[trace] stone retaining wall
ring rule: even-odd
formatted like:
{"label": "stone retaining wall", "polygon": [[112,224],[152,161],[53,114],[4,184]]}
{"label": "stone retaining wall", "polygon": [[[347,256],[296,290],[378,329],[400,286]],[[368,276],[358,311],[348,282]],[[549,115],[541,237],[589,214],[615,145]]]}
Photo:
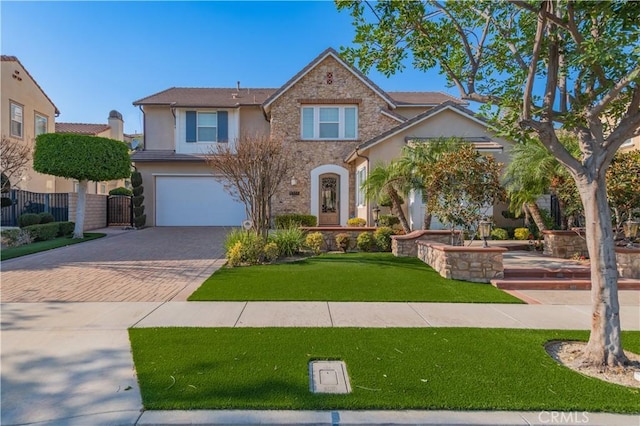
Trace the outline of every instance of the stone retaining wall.
{"label": "stone retaining wall", "polygon": [[[451,244],[452,231],[446,230],[417,230],[405,235],[396,235],[392,236],[392,253],[397,257],[417,257],[417,241],[428,241],[446,244]],[[459,246],[463,244],[462,235],[461,231],[454,231],[455,236],[454,239],[455,245]]]}
{"label": "stone retaining wall", "polygon": [[491,279],[504,277],[503,254],[507,249],[499,247],[479,248],[454,246],[424,241],[417,241],[417,257],[433,268],[444,278],[485,283],[489,283]]}
{"label": "stone retaining wall", "polygon": [[640,248],[628,248],[618,247],[616,250],[617,268],[619,273],[619,277],[624,278],[640,279]]}
{"label": "stone retaining wall", "polygon": [[[107,227],[107,195],[93,194],[86,194],[85,216],[83,229],[84,231]],[[69,193],[69,221],[75,222],[76,218],[77,198],[77,193]]]}
{"label": "stone retaining wall", "polygon": [[544,249],[543,254],[555,257],[568,259],[576,255],[588,257],[588,253],[584,230],[577,230],[563,231],[559,231],[555,230],[551,231],[542,231],[544,238]]}

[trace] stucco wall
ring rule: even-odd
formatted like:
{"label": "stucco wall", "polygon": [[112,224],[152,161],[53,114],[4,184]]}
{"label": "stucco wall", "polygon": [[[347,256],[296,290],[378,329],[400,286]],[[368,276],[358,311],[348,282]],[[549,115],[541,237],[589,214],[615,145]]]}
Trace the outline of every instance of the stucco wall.
{"label": "stucco wall", "polygon": [[[344,158],[360,143],[396,125],[397,121],[383,115],[379,111],[387,108],[386,102],[333,58],[328,56],[273,103],[271,109],[271,136],[285,140],[292,151],[293,167],[285,182],[290,182],[294,176],[298,183],[295,188],[286,187],[276,195],[277,202],[273,207],[275,214],[292,212],[318,214],[311,211],[311,198],[319,196],[311,193],[311,171],[321,165],[334,164],[346,168],[349,172],[349,182],[341,182],[342,187],[348,190],[348,206],[341,205],[340,209],[347,209],[349,216],[355,215],[355,184],[353,167],[344,164]],[[335,100],[335,104],[341,104],[340,99],[358,99],[358,140],[321,141],[317,140],[301,140],[301,100]],[[327,73],[333,73],[332,83],[328,85],[326,77]]]}
{"label": "stucco wall", "polygon": [[175,142],[174,138],[175,132],[175,121],[173,116],[169,107],[153,106],[146,105],[143,107],[144,113],[145,127],[144,129],[145,149],[152,150],[175,150]]}
{"label": "stucco wall", "polygon": [[[22,106],[23,112],[23,133],[22,138],[11,138],[33,149],[35,141],[35,113],[47,117],[47,133],[55,133],[55,107],[47,98],[42,91],[19,63],[14,61],[0,61],[1,71],[1,106],[0,135],[10,137],[10,101]],[[58,192],[56,185],[56,180],[54,176],[46,175],[35,172],[30,164],[21,180],[13,181],[11,186],[28,191],[46,193]]]}

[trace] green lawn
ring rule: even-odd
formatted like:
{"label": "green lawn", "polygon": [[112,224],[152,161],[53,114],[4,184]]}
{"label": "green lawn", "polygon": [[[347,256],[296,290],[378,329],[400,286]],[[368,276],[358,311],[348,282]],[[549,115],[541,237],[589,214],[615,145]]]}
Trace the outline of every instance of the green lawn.
{"label": "green lawn", "polygon": [[326,254],[290,263],[234,268],[221,268],[210,277],[188,299],[192,301],[351,301],[438,302],[497,303],[522,303],[520,300],[490,285],[445,279],[418,258],[396,257],[389,253],[350,253],[346,254]]}
{"label": "green lawn", "polygon": [[41,241],[17,247],[3,249],[0,253],[0,260],[6,260],[30,254],[36,253],[61,247],[84,242],[103,237],[107,234],[101,233],[85,233],[83,239],[73,239],[70,237],[62,237],[47,241]]}
{"label": "green lawn", "polygon": [[[315,328],[150,328],[129,330],[144,407],[148,409],[302,409],[306,410],[353,409],[545,410],[640,413],[640,390],[611,384],[581,375],[556,363],[543,349],[546,341],[558,339],[587,340],[588,332],[575,331],[447,328],[395,329]],[[349,395],[320,395],[309,392],[308,361],[317,359],[337,359],[345,361],[353,390]],[[622,332],[626,349],[640,353],[640,332]]]}

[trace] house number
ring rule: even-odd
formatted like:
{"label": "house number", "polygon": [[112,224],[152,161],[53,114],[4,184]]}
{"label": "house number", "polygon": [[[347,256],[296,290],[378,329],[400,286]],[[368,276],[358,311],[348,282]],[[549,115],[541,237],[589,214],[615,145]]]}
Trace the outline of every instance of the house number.
{"label": "house number", "polygon": [[333,82],[333,72],[327,72],[326,75],[326,83],[328,84],[332,84]]}

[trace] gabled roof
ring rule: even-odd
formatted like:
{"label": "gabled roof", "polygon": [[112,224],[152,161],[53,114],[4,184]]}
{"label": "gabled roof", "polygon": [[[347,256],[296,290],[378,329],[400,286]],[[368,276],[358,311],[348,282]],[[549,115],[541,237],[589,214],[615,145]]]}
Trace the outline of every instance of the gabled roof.
{"label": "gabled roof", "polygon": [[55,122],[55,133],[69,133],[85,135],[96,135],[110,129],[110,126],[106,124],[77,123],[76,123]]}
{"label": "gabled roof", "polygon": [[324,60],[328,57],[331,56],[345,68],[372,90],[379,96],[386,101],[391,108],[395,108],[395,102],[389,95],[358,70],[343,60],[333,48],[328,48],[306,66],[266,100],[264,101],[263,106],[264,109],[267,114],[270,109],[271,104]]}
{"label": "gabled roof", "polygon": [[405,92],[389,91],[388,94],[395,102],[398,107],[430,106],[437,106],[447,101],[451,101],[461,105],[468,105],[468,102],[442,92]]}
{"label": "gabled roof", "polygon": [[5,62],[14,62],[18,63],[25,72],[38,88],[45,97],[51,104],[54,108],[55,114],[59,115],[61,113],[56,106],[46,93],[29,72],[19,60],[16,56],[5,55],[1,55],[0,61]]}
{"label": "gabled roof", "polygon": [[179,107],[200,107],[204,108],[211,107],[235,108],[244,105],[260,105],[271,95],[278,89],[268,88],[227,88],[195,88],[173,87],[133,102],[133,105],[163,105]]}
{"label": "gabled roof", "polygon": [[489,127],[488,121],[477,115],[472,111],[452,101],[447,101],[425,112],[418,115],[395,127],[359,145],[346,157],[345,162],[351,161],[353,156],[359,151],[370,148],[400,133],[405,130],[417,125],[430,118],[444,111],[451,110],[486,127]]}

